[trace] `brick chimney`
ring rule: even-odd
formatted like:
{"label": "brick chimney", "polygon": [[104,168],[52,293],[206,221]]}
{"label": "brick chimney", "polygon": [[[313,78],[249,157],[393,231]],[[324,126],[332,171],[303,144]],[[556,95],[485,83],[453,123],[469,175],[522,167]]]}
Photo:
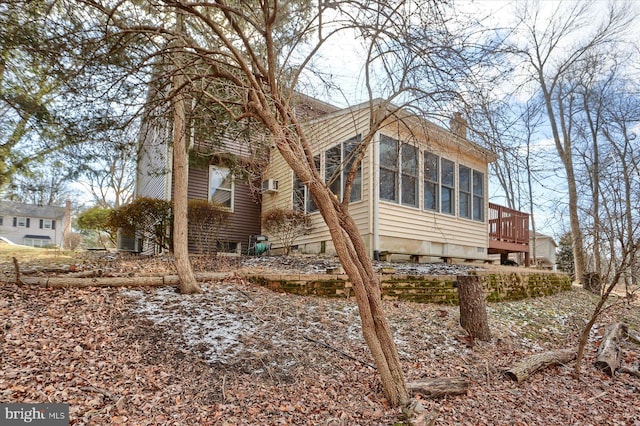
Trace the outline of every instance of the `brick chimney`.
{"label": "brick chimney", "polygon": [[450,120],[450,131],[454,134],[464,139],[468,138],[467,137],[467,120],[463,117],[461,112],[455,112]]}

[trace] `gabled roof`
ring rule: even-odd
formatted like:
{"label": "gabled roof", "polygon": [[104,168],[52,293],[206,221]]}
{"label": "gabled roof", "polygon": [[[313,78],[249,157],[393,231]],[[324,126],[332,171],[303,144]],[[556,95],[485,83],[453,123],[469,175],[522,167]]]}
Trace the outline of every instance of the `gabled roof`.
{"label": "gabled roof", "polygon": [[50,219],[60,219],[64,218],[65,212],[65,207],[45,206],[5,201],[0,201],[0,215],[14,216],[19,217],[28,217]]}
{"label": "gabled roof", "polygon": [[[391,117],[395,117],[395,121],[404,121],[407,128],[413,126],[420,127],[436,134],[438,139],[449,139],[451,143],[458,144],[484,158],[489,162],[496,161],[497,155],[488,149],[454,133],[450,130],[417,115],[411,113],[407,110],[389,103],[386,108]],[[304,124],[311,126],[349,114],[354,114],[373,107],[380,107],[386,103],[383,99],[377,98],[375,99],[334,111],[307,121]]]}

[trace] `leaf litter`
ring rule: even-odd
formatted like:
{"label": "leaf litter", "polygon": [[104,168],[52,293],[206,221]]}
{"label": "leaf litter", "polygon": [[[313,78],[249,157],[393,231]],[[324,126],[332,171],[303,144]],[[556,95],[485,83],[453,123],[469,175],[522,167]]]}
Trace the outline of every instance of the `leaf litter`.
{"label": "leaf litter", "polygon": [[[354,299],[328,299],[275,293],[237,278],[229,281],[204,283],[202,295],[182,296],[172,287],[148,289],[132,288],[49,289],[5,283],[0,288],[0,402],[69,402],[72,425],[128,424],[135,425],[393,425],[401,414],[387,403],[361,333],[357,310]],[[535,374],[521,385],[507,380],[502,372],[513,363],[532,353],[577,346],[578,335],[595,303],[595,297],[577,289],[551,297],[487,305],[493,341],[466,345],[457,307],[384,301],[408,380],[462,376],[472,382],[467,395],[421,401],[428,410],[439,409],[436,424],[501,425],[640,425],[640,379],[622,373],[610,378],[591,366],[605,325],[614,320],[626,322],[637,333],[640,328],[640,309],[617,302],[598,322],[588,344],[581,381],[572,377],[572,365],[555,367]],[[622,359],[627,366],[639,367],[638,347],[626,342]]]}

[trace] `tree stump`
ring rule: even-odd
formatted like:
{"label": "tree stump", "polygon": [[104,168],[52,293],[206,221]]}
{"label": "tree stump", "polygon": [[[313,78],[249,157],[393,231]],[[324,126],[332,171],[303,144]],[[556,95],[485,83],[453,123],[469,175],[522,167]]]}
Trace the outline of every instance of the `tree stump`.
{"label": "tree stump", "polygon": [[473,338],[485,341],[489,341],[491,337],[490,331],[488,323],[485,299],[479,276],[473,275],[462,275],[457,277],[459,301],[460,313],[460,324],[469,334]]}
{"label": "tree stump", "polygon": [[573,360],[576,356],[576,351],[573,349],[565,349],[561,350],[551,351],[538,354],[535,354],[523,359],[505,371],[507,377],[519,383],[524,381],[532,374],[541,369],[548,367],[567,363]]}
{"label": "tree stump", "polygon": [[612,377],[621,364],[621,355],[620,342],[627,333],[627,326],[622,323],[612,323],[606,327],[601,343],[599,347],[594,365],[608,375]]}

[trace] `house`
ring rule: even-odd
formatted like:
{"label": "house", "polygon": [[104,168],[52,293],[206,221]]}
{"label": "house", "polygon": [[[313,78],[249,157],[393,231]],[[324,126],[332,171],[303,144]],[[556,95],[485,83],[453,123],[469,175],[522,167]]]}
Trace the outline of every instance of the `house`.
{"label": "house", "polygon": [[[358,171],[351,197],[350,212],[355,220],[372,257],[407,257],[422,261],[461,259],[466,260],[487,260],[489,246],[488,217],[489,206],[487,194],[488,176],[488,164],[497,158],[494,154],[467,139],[467,125],[459,113],[454,116],[448,129],[400,111],[385,121],[368,147]],[[312,119],[305,123],[316,166],[326,181],[331,175],[338,176],[330,185],[337,196],[341,197],[346,172],[340,166],[352,151],[361,137],[369,131],[370,111],[368,102],[357,106],[335,111]],[[310,215],[311,225],[309,233],[296,240],[300,253],[334,254],[329,232],[302,182],[298,180],[279,153],[273,149],[270,163],[264,175],[267,189],[262,198],[262,210],[279,207],[302,210]],[[271,238],[276,249],[276,238]]]}
{"label": "house", "polygon": [[0,235],[15,243],[35,247],[50,247],[54,246],[63,248],[64,242],[64,235],[71,231],[71,202],[67,201],[65,207],[44,206],[4,201],[0,201]]}
{"label": "house", "polygon": [[536,231],[535,236],[532,232],[530,239],[530,246],[532,251],[535,243],[535,256],[534,263],[537,268],[556,270],[556,251],[558,246],[553,237],[537,232]]}
{"label": "house", "polygon": [[[203,251],[203,240],[207,241],[209,251],[214,246],[219,251],[246,253],[252,236],[259,235],[261,231],[261,174],[268,159],[269,142],[257,143],[256,138],[268,138],[256,131],[249,137],[232,124],[209,121],[201,124],[204,120],[197,117],[197,111],[191,119],[191,129],[188,133],[189,153],[188,198],[192,200],[206,200],[214,202],[229,213],[226,223],[220,229],[212,230],[203,239],[202,230],[189,225],[189,251],[193,253]],[[147,120],[143,123],[139,140],[140,147],[137,165],[135,197],[145,197],[172,200],[172,125],[161,117],[155,120]],[[300,118],[310,119],[338,109],[321,101],[299,94],[296,99],[296,112]],[[136,238],[119,235],[118,249],[149,253],[157,252],[158,248],[151,245],[142,238]]]}

